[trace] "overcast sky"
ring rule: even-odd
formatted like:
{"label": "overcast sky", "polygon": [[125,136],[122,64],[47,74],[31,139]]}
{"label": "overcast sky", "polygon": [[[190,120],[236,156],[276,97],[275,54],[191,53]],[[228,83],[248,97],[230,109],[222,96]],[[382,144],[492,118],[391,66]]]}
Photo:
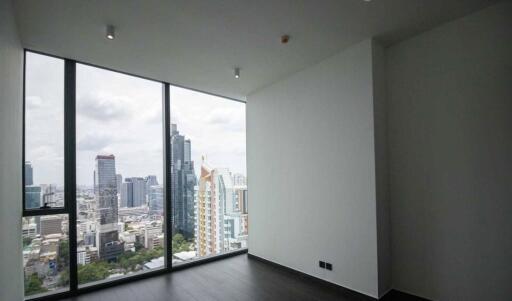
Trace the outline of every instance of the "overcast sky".
{"label": "overcast sky", "polygon": [[[97,154],[114,154],[116,158],[116,172],[126,177],[142,177],[155,174],[161,184],[163,175],[162,92],[161,84],[101,69],[77,64],[77,185],[92,185],[93,181],[94,159]],[[235,172],[246,174],[245,145],[245,104],[181,88],[171,87],[171,122],[176,123],[181,134],[192,141],[192,157],[199,171],[202,156],[206,155],[210,167],[226,167]],[[34,184],[54,183],[63,186],[63,61],[29,53],[27,57],[26,114],[26,160],[31,161],[34,169]]]}

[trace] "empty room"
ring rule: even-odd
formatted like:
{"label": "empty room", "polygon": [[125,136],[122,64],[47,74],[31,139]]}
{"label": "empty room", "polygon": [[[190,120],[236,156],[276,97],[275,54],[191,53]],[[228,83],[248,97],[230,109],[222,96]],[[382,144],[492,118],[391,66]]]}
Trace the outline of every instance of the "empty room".
{"label": "empty room", "polygon": [[372,300],[511,301],[512,293],[512,1],[482,0],[37,0],[0,0],[0,301],[240,301],[259,300],[368,301]]}

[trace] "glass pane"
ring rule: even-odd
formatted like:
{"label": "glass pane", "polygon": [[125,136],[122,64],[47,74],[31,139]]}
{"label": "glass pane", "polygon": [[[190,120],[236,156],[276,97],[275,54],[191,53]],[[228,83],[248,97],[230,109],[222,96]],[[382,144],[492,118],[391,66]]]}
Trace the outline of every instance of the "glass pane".
{"label": "glass pane", "polygon": [[59,215],[51,215],[28,217],[22,218],[23,258],[25,296],[41,295],[69,289],[69,256],[68,223],[68,216],[64,214]]}
{"label": "glass pane", "polygon": [[140,272],[164,267],[164,247],[163,160],[163,115],[162,84],[98,68],[77,64],[77,102],[76,107],[77,139],[77,225],[78,281],[81,285],[97,281],[106,281]]}
{"label": "glass pane", "polygon": [[43,206],[50,207],[64,207],[64,201],[64,95],[64,60],[58,59],[33,53],[27,51],[26,58],[25,101],[25,159],[25,209],[35,209]]}
{"label": "glass pane", "polygon": [[172,243],[173,265],[208,256],[214,256],[222,253],[247,247],[248,223],[246,174],[245,115],[245,104],[177,87],[171,87],[171,143],[172,215],[173,231]]}

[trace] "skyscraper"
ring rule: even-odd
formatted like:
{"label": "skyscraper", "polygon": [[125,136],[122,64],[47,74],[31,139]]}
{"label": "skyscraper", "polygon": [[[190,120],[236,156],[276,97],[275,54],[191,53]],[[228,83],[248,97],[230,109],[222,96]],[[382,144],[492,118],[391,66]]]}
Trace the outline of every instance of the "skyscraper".
{"label": "skyscraper", "polygon": [[[226,195],[226,182],[231,182],[231,177],[224,170],[212,169],[203,161],[196,198],[196,212],[195,235],[197,254],[199,256],[203,256],[220,253],[224,250],[224,206],[229,196]],[[231,200],[233,198],[231,188]]]}
{"label": "skyscraper", "polygon": [[214,171],[215,179],[219,181],[217,193],[219,198],[223,203],[223,214],[232,214],[237,211],[235,195],[234,194],[233,178],[229,169],[225,168],[215,168]]}
{"label": "skyscraper", "polygon": [[57,234],[62,233],[62,223],[63,219],[62,216],[58,215],[48,215],[46,216],[42,216],[40,219],[40,233],[43,237],[44,236],[52,234]]}
{"label": "skyscraper", "polygon": [[147,188],[147,181],[140,177],[132,177],[130,178],[125,178],[125,182],[121,186],[121,195],[120,193],[121,201],[121,207],[138,207],[146,204]]}
{"label": "skyscraper", "polygon": [[149,201],[150,187],[153,186],[160,184],[158,183],[156,175],[149,175],[144,178],[145,182],[145,189],[147,201],[148,199]]}
{"label": "skyscraper", "polygon": [[194,171],[194,163],[191,159],[191,141],[186,139],[177,129],[177,125],[173,123],[171,137],[171,173],[172,193],[171,197],[172,207],[172,221],[174,226],[173,233],[178,232],[182,234],[185,238],[191,238],[194,234],[194,187],[196,183],[196,179]]}
{"label": "skyscraper", "polygon": [[25,164],[25,186],[33,185],[33,169],[31,163],[32,162],[26,161]]}
{"label": "skyscraper", "polygon": [[41,207],[41,187],[39,186],[34,185],[30,185],[25,187],[25,205],[26,209],[30,209],[39,208]]}
{"label": "skyscraper", "polygon": [[123,178],[121,174],[116,174],[116,188],[118,193],[120,193],[122,188],[122,186]]}
{"label": "skyscraper", "polygon": [[242,214],[247,214],[248,212],[248,200],[247,187],[245,186],[235,186],[234,189],[235,195],[235,199],[237,210]]}
{"label": "skyscraper", "polygon": [[149,210],[150,214],[163,214],[163,186],[161,185],[152,185],[154,186],[150,186],[149,193]]}
{"label": "skyscraper", "polygon": [[146,183],[143,177],[137,177],[135,178],[131,178],[131,180],[134,184],[133,195],[134,193],[134,207],[138,207],[144,205],[146,205]]}
{"label": "skyscraper", "polygon": [[236,172],[233,176],[233,184],[236,186],[246,186],[247,184],[246,178],[243,174],[237,173]]}
{"label": "skyscraper", "polygon": [[123,243],[119,241],[117,224],[118,220],[118,214],[117,191],[116,187],[117,181],[115,170],[115,159],[114,155],[97,155],[95,160],[94,183],[94,191],[96,200],[98,224],[97,227],[97,240],[100,258],[109,261],[117,258],[122,252],[124,248]]}
{"label": "skyscraper", "polygon": [[41,189],[41,197],[42,205],[45,206],[49,206],[53,207],[57,205],[56,202],[55,195],[57,190],[55,185],[53,184],[42,184],[40,185]]}
{"label": "skyscraper", "polygon": [[120,198],[121,202],[120,206],[123,207],[133,207],[133,183],[131,182],[125,182],[121,184],[121,189]]}
{"label": "skyscraper", "polygon": [[30,161],[26,161],[24,166],[25,176],[25,208],[28,209],[41,208],[41,187],[33,185],[33,169]]}

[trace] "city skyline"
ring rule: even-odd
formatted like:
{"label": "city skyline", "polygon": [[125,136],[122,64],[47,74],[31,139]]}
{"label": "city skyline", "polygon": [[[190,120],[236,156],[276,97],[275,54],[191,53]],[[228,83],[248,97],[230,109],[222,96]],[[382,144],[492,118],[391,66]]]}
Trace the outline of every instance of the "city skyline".
{"label": "city skyline", "polygon": [[[69,285],[70,252],[77,252],[77,279],[79,285],[129,276],[133,273],[163,268],[166,261],[176,264],[247,247],[248,224],[245,148],[245,104],[181,88],[171,87],[170,161],[164,160],[161,84],[77,63],[76,98],[76,218],[71,218],[69,214],[26,217],[23,221],[23,252],[26,296],[55,290]],[[58,81],[62,61],[29,53],[27,73],[31,82],[27,86],[25,176],[25,208],[63,207],[65,196],[63,188],[63,109],[61,87],[53,81]],[[165,195],[166,184],[163,178],[164,164],[168,164],[172,194]],[[76,247],[69,243],[69,223],[76,223]],[[166,235],[170,235],[172,256],[166,258]],[[171,209],[165,206],[164,195],[171,200]],[[172,228],[166,229],[166,219],[171,221]],[[208,175],[198,171],[208,169]]]}
{"label": "city skyline", "polygon": [[[77,185],[93,186],[91,174],[95,154],[115,153],[122,165],[117,166],[117,172],[125,177],[134,177],[142,175],[156,175],[161,182],[163,171],[162,96],[160,83],[88,66],[77,64],[77,109],[76,113],[77,127]],[[33,53],[27,53],[27,61],[35,67],[26,70],[27,81],[26,94],[27,117],[26,132],[26,161],[30,161],[34,167],[33,179],[35,184],[55,184],[61,188],[64,182],[63,103],[63,64],[60,60]],[[181,132],[189,139],[195,141],[195,147],[192,152],[192,161],[200,162],[201,156],[206,156],[209,162],[218,166],[229,166],[233,173],[246,174],[245,149],[245,104],[230,100],[182,88],[171,86],[171,122],[179,124]],[[196,175],[199,174],[199,166],[195,166]]]}

